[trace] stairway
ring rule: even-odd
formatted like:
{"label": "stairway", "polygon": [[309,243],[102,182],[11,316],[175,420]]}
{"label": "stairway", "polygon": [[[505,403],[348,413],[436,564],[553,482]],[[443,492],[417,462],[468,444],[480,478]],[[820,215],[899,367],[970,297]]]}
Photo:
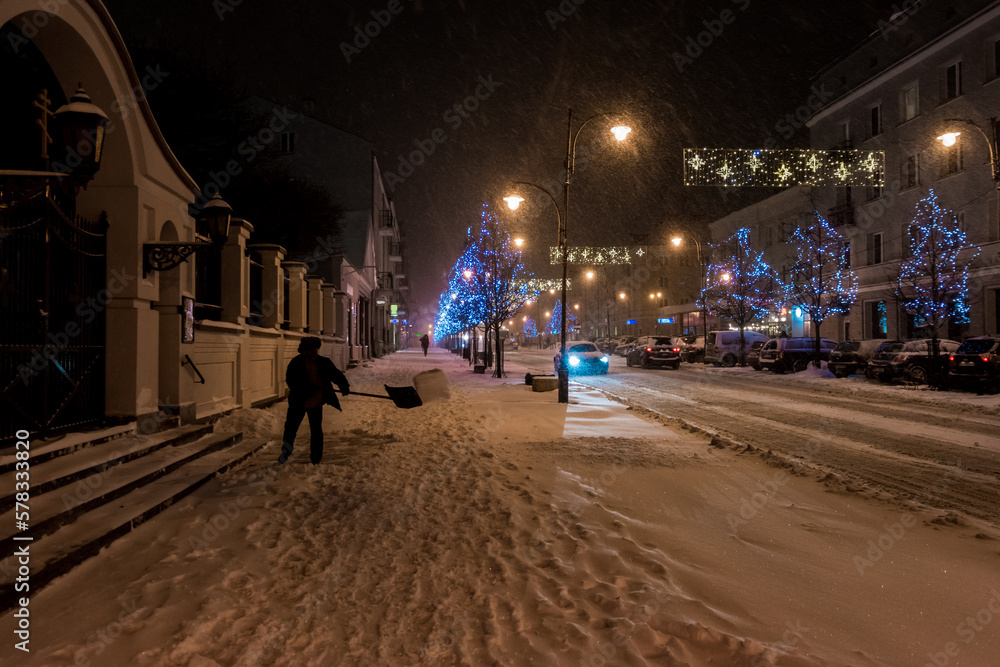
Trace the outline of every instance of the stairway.
{"label": "stairway", "polygon": [[[215,432],[211,424],[178,425],[168,421],[169,430],[148,434],[135,434],[133,425],[82,436],[76,434],[51,444],[32,443],[30,463],[29,529],[25,532],[17,529],[23,507],[17,508],[16,483],[16,460],[13,452],[0,457],[0,510],[0,540],[7,546],[0,567],[0,613],[15,607],[14,581],[19,567],[13,551],[27,544],[30,549],[30,590],[32,594],[214,477],[263,448],[265,440],[244,441],[242,432]],[[13,538],[30,536],[32,541],[20,541]]]}

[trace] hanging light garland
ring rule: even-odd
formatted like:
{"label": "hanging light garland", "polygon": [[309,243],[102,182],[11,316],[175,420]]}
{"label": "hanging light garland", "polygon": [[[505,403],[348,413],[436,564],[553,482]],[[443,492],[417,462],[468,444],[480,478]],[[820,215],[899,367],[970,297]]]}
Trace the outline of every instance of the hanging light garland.
{"label": "hanging light garland", "polygon": [[884,185],[884,151],[847,149],[842,150],[786,149],[736,149],[702,148],[683,150],[684,184],[691,186],[755,187],[828,186],[880,187]]}
{"label": "hanging light garland", "polygon": [[[638,260],[647,254],[646,246],[615,246],[605,247],[573,246],[568,248],[567,260],[568,264],[585,264],[597,266],[604,265],[626,265]],[[562,264],[562,254],[558,246],[550,246],[550,264]]]}

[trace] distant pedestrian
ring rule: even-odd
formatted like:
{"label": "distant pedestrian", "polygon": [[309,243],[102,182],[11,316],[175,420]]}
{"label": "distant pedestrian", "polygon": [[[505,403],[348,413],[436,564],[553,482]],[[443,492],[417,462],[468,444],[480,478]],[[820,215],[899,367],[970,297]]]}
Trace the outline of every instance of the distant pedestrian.
{"label": "distant pedestrian", "polygon": [[430,342],[427,334],[423,334],[420,338],[420,342],[425,358],[427,355]]}
{"label": "distant pedestrian", "polygon": [[330,358],[318,355],[321,341],[318,337],[304,337],[297,346],[299,354],[289,362],[286,373],[286,383],[289,387],[288,408],[283,434],[282,449],[277,462],[284,464],[292,453],[295,437],[304,417],[308,416],[311,436],[310,443],[310,459],[313,464],[320,464],[323,453],[322,410],[324,404],[329,404],[340,410],[340,403],[332,387],[335,383],[346,397],[349,393],[349,383],[346,377],[334,364]]}

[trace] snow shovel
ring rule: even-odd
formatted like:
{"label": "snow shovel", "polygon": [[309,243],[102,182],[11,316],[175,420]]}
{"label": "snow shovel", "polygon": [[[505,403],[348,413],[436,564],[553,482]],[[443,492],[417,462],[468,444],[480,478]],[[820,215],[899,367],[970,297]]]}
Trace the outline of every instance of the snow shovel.
{"label": "snow shovel", "polygon": [[420,406],[423,404],[415,388],[411,386],[395,387],[384,385],[386,391],[388,395],[381,395],[351,391],[350,395],[360,396],[392,400],[397,408],[409,409]]}

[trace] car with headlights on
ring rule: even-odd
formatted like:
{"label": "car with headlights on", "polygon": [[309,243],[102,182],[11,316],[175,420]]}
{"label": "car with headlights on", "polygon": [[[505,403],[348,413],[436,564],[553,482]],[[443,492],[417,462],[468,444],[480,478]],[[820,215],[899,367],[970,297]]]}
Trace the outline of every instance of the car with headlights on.
{"label": "car with headlights on", "polygon": [[[600,374],[607,374],[610,361],[609,355],[598,348],[594,342],[577,342],[567,347],[567,360],[569,373],[573,375]],[[558,374],[560,362],[560,355],[556,354],[554,358],[554,368]]]}
{"label": "car with headlights on", "polygon": [[637,339],[632,347],[626,355],[626,363],[628,367],[638,366],[649,368],[656,366],[668,366],[676,370],[680,365],[680,346],[675,344],[672,338],[667,336],[644,336]]}

